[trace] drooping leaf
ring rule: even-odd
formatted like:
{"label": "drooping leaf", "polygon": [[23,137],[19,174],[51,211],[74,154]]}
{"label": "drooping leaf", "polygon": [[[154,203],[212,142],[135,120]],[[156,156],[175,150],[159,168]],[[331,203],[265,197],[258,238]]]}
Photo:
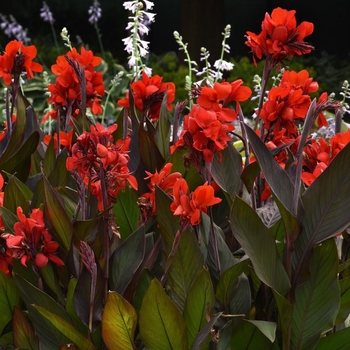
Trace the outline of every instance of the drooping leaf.
{"label": "drooping leaf", "polygon": [[330,164],[302,195],[302,199],[304,206],[304,218],[302,224],[303,229],[296,240],[294,246],[295,251],[294,266],[300,266],[304,264],[305,259],[315,244],[323,241],[343,231],[350,223],[350,217],[348,214],[350,210],[350,179],[348,175],[350,171],[350,165],[349,161],[350,155],[350,143],[341,150]]}
{"label": "drooping leaf", "polygon": [[0,334],[2,334],[8,322],[10,322],[12,318],[12,314],[15,307],[20,307],[21,305],[20,296],[18,291],[11,277],[7,276],[1,269],[0,271],[0,308],[1,312],[0,323]]}
{"label": "drooping leaf", "polygon": [[185,322],[179,310],[167,295],[160,283],[157,279],[152,279],[145,295],[144,296],[139,316],[140,336],[144,343],[146,348],[157,350],[173,349],[180,350],[188,350],[189,348],[186,331],[186,327]]}
{"label": "drooping leaf", "polygon": [[322,333],[332,328],[339,308],[340,300],[340,288],[337,280],[338,260],[338,255],[336,246],[334,240],[331,239],[324,242],[313,250],[310,265],[310,279],[305,282],[296,289],[294,310],[291,327],[291,349],[314,349],[316,346]]}
{"label": "drooping leaf", "polygon": [[224,191],[228,193],[231,200],[233,200],[234,196],[239,192],[241,182],[240,178],[242,166],[242,158],[238,151],[233,147],[232,143],[228,143],[228,147],[221,152],[220,153],[222,157],[222,160],[219,164],[219,153],[216,153],[213,161],[212,162],[212,175],[215,181]]}
{"label": "drooping leaf", "polygon": [[57,156],[53,165],[53,169],[52,170],[47,177],[47,178],[52,186],[56,188],[68,186],[71,186],[72,178],[70,172],[67,170],[66,165],[66,160],[68,155],[67,153],[67,149],[63,149]]}
{"label": "drooping leaf", "polygon": [[53,137],[50,140],[49,144],[47,146],[45,153],[45,155],[42,167],[44,173],[47,178],[52,171],[54,167],[55,159],[56,161],[56,156],[54,146],[54,142],[56,142]]}
{"label": "drooping leaf", "polygon": [[32,326],[28,320],[24,315],[21,310],[15,307],[13,314],[13,341],[16,348],[21,348],[31,350],[38,350],[38,347],[34,330]]}
{"label": "drooping leaf", "polygon": [[275,340],[276,336],[276,332],[277,326],[275,322],[271,322],[255,320],[244,320],[251,323],[255,325],[266,337],[268,339],[273,343]]}
{"label": "drooping leaf", "polygon": [[271,232],[263,223],[255,211],[239,197],[235,198],[230,218],[231,226],[233,233],[252,262],[255,272],[264,283],[272,288],[282,295],[286,294],[290,288],[290,282],[277,250],[274,236]]}
{"label": "drooping leaf", "polygon": [[144,227],[141,227],[132,233],[128,238],[123,241],[119,247],[115,250],[110,259],[110,286],[111,290],[115,291],[122,295],[130,282],[141,263],[144,257],[145,251],[145,242]]}
{"label": "drooping leaf", "polygon": [[62,200],[57,192],[51,185],[45,177],[43,177],[44,188],[45,208],[45,215],[49,223],[53,230],[52,234],[57,241],[60,245],[64,252],[67,254],[70,248],[71,241],[73,228],[70,220],[62,204]]}
{"label": "drooping leaf", "polygon": [[192,284],[200,271],[201,271],[204,263],[204,260],[195,237],[194,232],[187,230],[181,233],[180,241],[176,253],[172,260],[169,271],[166,286],[170,291],[170,296],[171,298],[179,308],[181,312],[183,311],[188,293]]}
{"label": "drooping leaf", "polygon": [[115,292],[108,292],[107,301],[104,310],[102,320],[102,334],[103,340],[108,349],[123,350],[135,350],[134,335],[137,323],[137,315],[132,305],[118,294]]}
{"label": "drooping leaf", "polygon": [[74,326],[66,321],[55,314],[42,307],[37,305],[33,305],[33,308],[57,329],[61,333],[77,346],[79,348],[89,350],[96,350],[96,348],[87,338],[74,328]]}
{"label": "drooping leaf", "polygon": [[[187,327],[187,334],[190,347],[193,345],[198,334],[207,323],[207,316],[210,316],[215,300],[214,289],[211,280],[209,272],[203,268],[196,277],[187,295],[185,306],[183,314]],[[208,332],[204,337],[204,341],[209,336],[210,328]]]}
{"label": "drooping leaf", "polygon": [[233,265],[224,271],[220,277],[216,289],[216,297],[221,306],[224,310],[228,310],[228,306],[234,297],[237,291],[238,278],[242,273],[246,271],[248,263],[249,263],[249,259],[244,259]]}

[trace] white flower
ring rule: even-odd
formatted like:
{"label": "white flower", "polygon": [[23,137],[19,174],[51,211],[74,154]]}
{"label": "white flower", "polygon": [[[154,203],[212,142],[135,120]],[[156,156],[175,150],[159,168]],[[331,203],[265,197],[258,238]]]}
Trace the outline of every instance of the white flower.
{"label": "white flower", "polygon": [[154,4],[153,2],[145,0],[142,1],[146,4],[145,5],[146,10],[151,10],[153,8]]}
{"label": "white flower", "polygon": [[228,62],[224,60],[216,60],[214,64],[214,67],[218,70],[224,71],[222,70],[231,71],[233,69],[234,65],[233,63]]}

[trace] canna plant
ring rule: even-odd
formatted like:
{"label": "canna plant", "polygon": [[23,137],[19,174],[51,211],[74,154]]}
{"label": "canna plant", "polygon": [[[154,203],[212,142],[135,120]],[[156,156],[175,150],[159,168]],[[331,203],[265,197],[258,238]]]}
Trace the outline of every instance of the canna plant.
{"label": "canna plant", "polygon": [[[290,72],[285,64],[296,55],[308,54],[314,48],[303,40],[314,31],[309,21],[296,25],[295,12],[277,8],[265,16],[260,35],[248,31],[246,44],[251,48],[254,60],[265,59],[264,74],[258,82],[259,102],[252,118],[243,116],[241,105],[253,94],[241,79],[229,83],[210,70],[211,77],[191,86],[189,100],[175,103],[176,85],[149,71],[143,62],[146,44],[141,38],[146,32],[140,19],[153,18],[151,1],[129,1],[123,6],[132,12],[136,25],[128,24],[136,48],[129,47],[132,80],[124,97],[114,102],[122,109],[113,122],[107,125],[104,112],[104,85],[102,72],[97,69],[103,61],[90,50],[72,47],[51,66],[56,81],[48,85],[50,110],[46,116],[38,116],[21,89],[21,79],[29,79],[43,68],[35,61],[36,49],[15,40],[9,43],[0,57],[0,76],[8,87],[5,97],[6,127],[0,137],[0,223],[1,227],[0,274],[0,346],[4,349],[243,349],[347,349],[350,345],[350,332],[348,326],[350,285],[349,281],[350,133],[342,119],[347,110],[348,85],[344,84],[344,99],[338,102],[324,92],[318,99],[310,97],[319,89],[307,71]],[[41,127],[44,120],[51,120],[50,132]],[[280,75],[271,86],[273,71]],[[188,82],[194,78],[190,68]]]}

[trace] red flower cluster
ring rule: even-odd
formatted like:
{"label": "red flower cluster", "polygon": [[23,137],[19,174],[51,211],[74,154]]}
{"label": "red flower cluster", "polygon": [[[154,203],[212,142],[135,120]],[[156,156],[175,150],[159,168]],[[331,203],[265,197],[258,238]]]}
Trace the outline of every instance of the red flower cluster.
{"label": "red flower cluster", "polygon": [[14,224],[14,235],[7,233],[3,234],[2,236],[6,241],[8,252],[12,258],[20,259],[22,265],[26,266],[27,261],[32,260],[37,267],[44,267],[48,262],[50,260],[58,266],[63,266],[64,262],[58,257],[55,254],[59,246],[57,242],[53,241],[51,236],[45,226],[43,212],[39,209],[33,209],[29,218],[25,216],[21,207],[17,207],[17,214],[19,221]]}
{"label": "red flower cluster", "polygon": [[[165,83],[162,82],[163,78],[158,75],[148,77],[146,73],[142,71],[142,79],[135,82],[130,85],[135,105],[138,110],[142,112],[143,115],[153,122],[157,121],[159,118],[161,104],[165,93],[167,93],[167,109],[172,111],[172,103],[175,98],[175,84],[171,82]],[[126,98],[118,101],[118,106],[130,108],[129,92],[126,93]]]}
{"label": "red flower cluster", "polygon": [[34,72],[42,72],[43,66],[37,62],[33,62],[33,59],[36,57],[37,51],[36,47],[33,45],[28,46],[24,46],[22,42],[16,40],[12,40],[6,45],[4,54],[0,56],[0,77],[2,77],[5,84],[10,85],[12,81],[12,78],[19,79],[20,74],[25,71],[28,79],[34,77]]}
{"label": "red flower cluster", "polygon": [[329,143],[322,138],[317,139],[312,139],[309,143],[304,149],[303,156],[303,169],[301,177],[302,181],[308,186],[324,171],[334,158],[340,151],[344,147],[350,142],[350,128],[347,132],[339,133],[332,137]]}
{"label": "red flower cluster", "polygon": [[[82,79],[81,74],[85,74],[86,106],[90,108],[93,114],[102,114],[102,108],[100,103],[105,91],[102,72],[96,72],[95,67],[99,65],[102,60],[100,57],[94,56],[92,50],[86,50],[82,46],[80,55],[75,48],[74,48],[64,56],[57,56],[56,64],[52,65],[51,70],[57,77],[55,84],[49,84],[48,89],[51,94],[49,98],[49,103],[53,103],[55,108],[60,108],[71,111],[71,115],[75,116],[82,106],[82,93],[81,88]],[[56,111],[51,111],[50,114],[53,118],[56,118]]]}
{"label": "red flower cluster", "polygon": [[[184,117],[184,128],[177,142],[171,149],[172,153],[178,147],[186,146],[190,148],[193,153],[199,154],[204,160],[208,162],[212,161],[214,153],[222,150],[227,147],[227,143],[232,138],[227,134],[235,129],[232,122],[236,120],[240,102],[247,100],[251,94],[250,88],[242,86],[243,80],[237,80],[231,83],[226,82],[220,83],[215,83],[213,87],[207,87],[198,88],[198,97],[189,114]],[[232,102],[236,102],[236,111],[226,106]],[[193,158],[192,162],[197,163]]]}
{"label": "red flower cluster", "polygon": [[[71,129],[68,133],[61,131],[59,133],[59,139],[60,147],[63,147],[67,149],[67,151],[70,151],[72,143],[73,135],[73,129]],[[57,133],[53,133],[55,134],[53,136],[49,135],[45,135],[43,139],[43,143],[47,145],[49,145],[50,142],[53,137],[54,141],[54,149],[56,153],[58,149],[57,140]]]}
{"label": "red flower cluster", "polygon": [[286,59],[291,59],[295,54],[300,55],[310,53],[313,48],[314,47],[303,41],[305,37],[313,33],[314,27],[312,23],[304,21],[300,25],[296,25],[295,10],[289,11],[281,8],[277,8],[272,11],[271,17],[268,13],[265,14],[265,18],[262,23],[262,32],[258,35],[249,31],[247,33],[247,41],[244,43],[252,49],[254,63],[256,64],[256,58],[261,59],[263,55],[271,59],[274,64],[276,64]]}
{"label": "red flower cluster", "polygon": [[83,180],[87,187],[91,185],[92,193],[97,196],[99,204],[99,210],[103,210],[103,197],[101,179],[104,179],[106,188],[108,195],[108,206],[112,198],[116,196],[118,192],[126,187],[127,181],[135,190],[138,187],[136,178],[129,173],[128,165],[129,157],[127,153],[128,147],[128,141],[120,141],[114,142],[112,133],[119,127],[115,124],[107,128],[96,122],[96,126],[90,126],[90,132],[84,132],[78,137],[76,142],[72,147],[71,156],[67,158],[66,165],[68,171],[72,171],[76,170],[79,177]]}
{"label": "red flower cluster", "polygon": [[200,213],[202,212],[207,213],[208,206],[211,206],[221,202],[221,198],[214,197],[214,188],[206,182],[204,185],[197,187],[194,191],[190,193],[188,185],[185,179],[179,177],[174,184],[173,189],[173,202],[169,208],[174,212],[174,215],[180,216],[183,222],[184,227],[188,224],[195,225],[199,224],[200,220]]}
{"label": "red flower cluster", "polygon": [[[304,119],[308,111],[311,101],[309,94],[318,90],[318,86],[317,82],[313,82],[306,70],[298,72],[286,70],[283,74],[280,85],[272,88],[271,89],[268,94],[268,99],[264,104],[261,111],[260,116],[263,122],[264,128],[272,132],[276,135],[282,130],[284,131],[284,137],[296,137],[297,133],[297,127],[295,123],[295,119]],[[323,116],[322,123],[323,125],[327,125]]]}
{"label": "red flower cluster", "polygon": [[146,171],[147,176],[145,180],[149,179],[150,181],[149,185],[150,192],[145,193],[140,197],[138,202],[140,209],[142,213],[143,221],[147,221],[150,216],[156,215],[156,204],[155,191],[157,186],[172,197],[173,191],[173,187],[175,183],[182,175],[178,172],[171,173],[171,171],[173,164],[167,162],[160,171],[159,174],[157,170],[154,174]]}

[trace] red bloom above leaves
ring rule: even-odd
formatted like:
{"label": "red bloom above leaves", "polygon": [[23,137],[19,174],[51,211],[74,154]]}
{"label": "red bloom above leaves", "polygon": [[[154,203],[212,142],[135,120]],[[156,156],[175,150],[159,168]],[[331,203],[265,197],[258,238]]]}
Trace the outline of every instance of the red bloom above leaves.
{"label": "red bloom above leaves", "polygon": [[[159,120],[160,109],[164,95],[167,94],[167,109],[172,111],[172,103],[175,98],[175,84],[171,82],[163,83],[163,78],[158,75],[148,77],[146,73],[142,71],[142,79],[132,83],[130,87],[132,91],[134,102],[137,109],[143,113],[143,115],[153,122]],[[129,93],[127,93],[126,98],[118,101],[118,106],[130,108],[130,104]]]}
{"label": "red bloom above leaves", "polygon": [[297,27],[295,16],[296,10],[288,11],[281,8],[277,8],[272,11],[271,17],[268,13],[265,14],[265,18],[262,24],[262,32],[258,35],[248,31],[247,34],[247,40],[245,44],[251,48],[255,65],[256,63],[256,58],[261,59],[263,55],[271,59],[274,64],[276,64],[286,59],[291,59],[295,54],[300,55],[310,53],[313,48],[314,47],[303,41],[305,40],[303,39],[313,33],[314,27],[312,23],[304,21]]}
{"label": "red bloom above leaves", "polygon": [[24,46],[22,42],[15,40],[13,40],[6,45],[4,54],[0,56],[0,77],[2,77],[5,84],[10,85],[13,79],[18,80],[21,73],[25,71],[28,79],[34,77],[34,72],[42,72],[43,66],[37,62],[33,62],[33,59],[36,57],[37,51],[36,47],[33,45],[28,46]]}
{"label": "red bloom above leaves", "polygon": [[[80,55],[75,48],[74,48],[64,56],[59,56],[54,65],[50,68],[57,77],[55,84],[49,84],[48,89],[51,94],[49,98],[49,103],[53,103],[56,109],[70,110],[70,114],[74,116],[76,112],[82,109],[82,92],[81,87],[82,83],[86,85],[86,106],[90,108],[93,114],[102,114],[102,108],[100,103],[105,91],[102,72],[96,72],[95,69],[102,61],[101,57],[94,56],[91,50],[85,50],[82,46]],[[57,113],[50,113],[55,119]],[[84,77],[81,76],[83,73]]]}

